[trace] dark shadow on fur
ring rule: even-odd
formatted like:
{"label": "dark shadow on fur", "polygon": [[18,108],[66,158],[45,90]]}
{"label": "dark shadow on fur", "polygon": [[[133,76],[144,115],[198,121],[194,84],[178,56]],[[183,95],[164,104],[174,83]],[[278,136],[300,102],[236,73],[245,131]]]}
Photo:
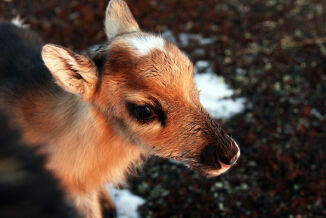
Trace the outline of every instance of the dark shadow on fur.
{"label": "dark shadow on fur", "polygon": [[68,218],[78,217],[74,209],[65,201],[64,194],[59,188],[57,183],[52,174],[43,168],[44,161],[44,157],[36,156],[33,150],[27,147],[21,141],[19,131],[13,129],[9,127],[8,119],[0,111],[0,197],[0,217],[4,218],[9,217],[11,218],[15,217],[20,218],[25,217],[42,218],[49,217]]}

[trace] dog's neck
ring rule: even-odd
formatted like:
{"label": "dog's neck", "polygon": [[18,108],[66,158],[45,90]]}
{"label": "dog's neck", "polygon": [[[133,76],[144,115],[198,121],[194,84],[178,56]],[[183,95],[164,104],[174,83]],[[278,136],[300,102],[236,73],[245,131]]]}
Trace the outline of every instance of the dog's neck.
{"label": "dog's neck", "polygon": [[[119,180],[123,180],[127,170],[130,165],[141,159],[142,151],[140,147],[132,144],[121,135],[117,133],[109,124],[105,116],[89,103],[82,101],[79,97],[63,91],[58,91],[55,93],[44,94],[25,101],[22,112],[23,114],[23,126],[26,131],[24,136],[25,140],[32,144],[39,144],[38,151],[48,156],[47,167],[55,172],[56,176],[65,179],[64,185],[68,186],[77,180],[80,184],[80,190],[90,187],[94,187],[90,180],[99,184],[110,181]],[[71,169],[69,172],[59,169]],[[87,184],[82,182],[88,180]],[[55,153],[50,151],[56,150]],[[63,164],[65,166],[57,166]],[[120,174],[120,178],[116,176]]]}

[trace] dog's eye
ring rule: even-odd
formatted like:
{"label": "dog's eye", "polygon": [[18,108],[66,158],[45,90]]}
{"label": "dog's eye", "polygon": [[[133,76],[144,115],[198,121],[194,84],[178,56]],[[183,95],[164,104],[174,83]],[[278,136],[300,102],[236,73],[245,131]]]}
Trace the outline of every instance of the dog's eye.
{"label": "dog's eye", "polygon": [[128,108],[130,114],[138,121],[142,123],[146,123],[151,121],[155,118],[155,114],[152,109],[148,106],[140,105],[131,104],[127,104],[127,108]]}
{"label": "dog's eye", "polygon": [[134,116],[139,120],[147,120],[152,117],[153,114],[150,108],[146,106],[136,106],[134,109]]}

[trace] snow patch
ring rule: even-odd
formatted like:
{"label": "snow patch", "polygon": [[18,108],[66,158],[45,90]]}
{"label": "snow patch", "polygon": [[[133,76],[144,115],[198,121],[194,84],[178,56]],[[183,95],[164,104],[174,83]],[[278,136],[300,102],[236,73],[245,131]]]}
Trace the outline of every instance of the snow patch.
{"label": "snow patch", "polygon": [[[218,118],[229,118],[234,115],[243,111],[244,107],[245,99],[243,98],[232,99],[234,92],[225,82],[223,78],[218,76],[214,73],[208,61],[197,61],[194,67],[195,73],[194,77],[195,83],[197,87],[200,91],[200,100],[203,105],[209,112],[213,117]],[[204,73],[198,73],[202,71]]]}
{"label": "snow patch", "polygon": [[116,208],[117,216],[119,218],[138,218],[140,217],[138,213],[138,207],[144,204],[145,200],[142,198],[131,193],[130,190],[126,189],[120,189],[122,190],[116,189],[112,184],[108,184],[107,183],[106,188],[115,204]]}
{"label": "snow patch", "polygon": [[177,42],[174,36],[171,31],[167,30],[168,31],[164,31],[161,35],[161,37],[162,37],[170,42],[175,43],[173,44],[177,44]]}
{"label": "snow patch", "polygon": [[183,46],[188,46],[190,42],[194,40],[199,42],[200,45],[205,45],[212,44],[215,40],[211,38],[206,38],[204,37],[200,34],[184,33],[180,33],[179,37],[180,41],[180,43],[178,43],[178,42],[174,36],[171,31],[167,30],[162,33],[161,36],[167,40],[179,46],[185,47]]}
{"label": "snow patch", "polygon": [[195,34],[181,33],[179,37],[180,37],[181,43],[184,47],[185,46],[189,45],[190,41],[194,41],[192,40],[198,41],[200,45],[206,45],[211,44],[215,41],[211,38],[205,38],[200,34]]}
{"label": "snow patch", "polygon": [[315,108],[312,108],[311,111],[312,116],[313,115],[320,120],[323,119],[323,115]]}

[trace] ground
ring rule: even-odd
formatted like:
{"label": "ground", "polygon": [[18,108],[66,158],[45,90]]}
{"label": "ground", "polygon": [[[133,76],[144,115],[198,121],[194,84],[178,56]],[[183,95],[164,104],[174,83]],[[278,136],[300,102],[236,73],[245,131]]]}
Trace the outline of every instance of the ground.
{"label": "ground", "polygon": [[[200,34],[204,37],[213,39],[213,43],[204,45],[195,39],[182,48],[194,62],[201,60],[209,61],[218,75],[223,76],[225,80],[235,91],[233,98],[241,97],[246,99],[244,111],[228,119],[222,119],[223,125],[239,143],[242,154],[238,163],[229,173],[213,179],[206,179],[181,165],[157,158],[153,158],[146,162],[143,170],[136,176],[130,178],[130,190],[147,201],[140,209],[142,217],[326,217],[326,176],[325,172],[326,164],[326,39],[326,0],[267,0],[263,1],[251,0],[209,0],[205,1],[169,0],[158,1],[128,0],[131,10],[145,31],[164,33],[169,29],[181,45],[181,33]],[[0,2],[0,18],[7,20],[19,14],[26,19],[27,24],[41,35],[44,41],[60,44],[80,51],[105,40],[103,29],[103,21],[106,1],[95,0],[67,1],[42,0],[38,1],[25,0],[15,1],[6,0]]]}

